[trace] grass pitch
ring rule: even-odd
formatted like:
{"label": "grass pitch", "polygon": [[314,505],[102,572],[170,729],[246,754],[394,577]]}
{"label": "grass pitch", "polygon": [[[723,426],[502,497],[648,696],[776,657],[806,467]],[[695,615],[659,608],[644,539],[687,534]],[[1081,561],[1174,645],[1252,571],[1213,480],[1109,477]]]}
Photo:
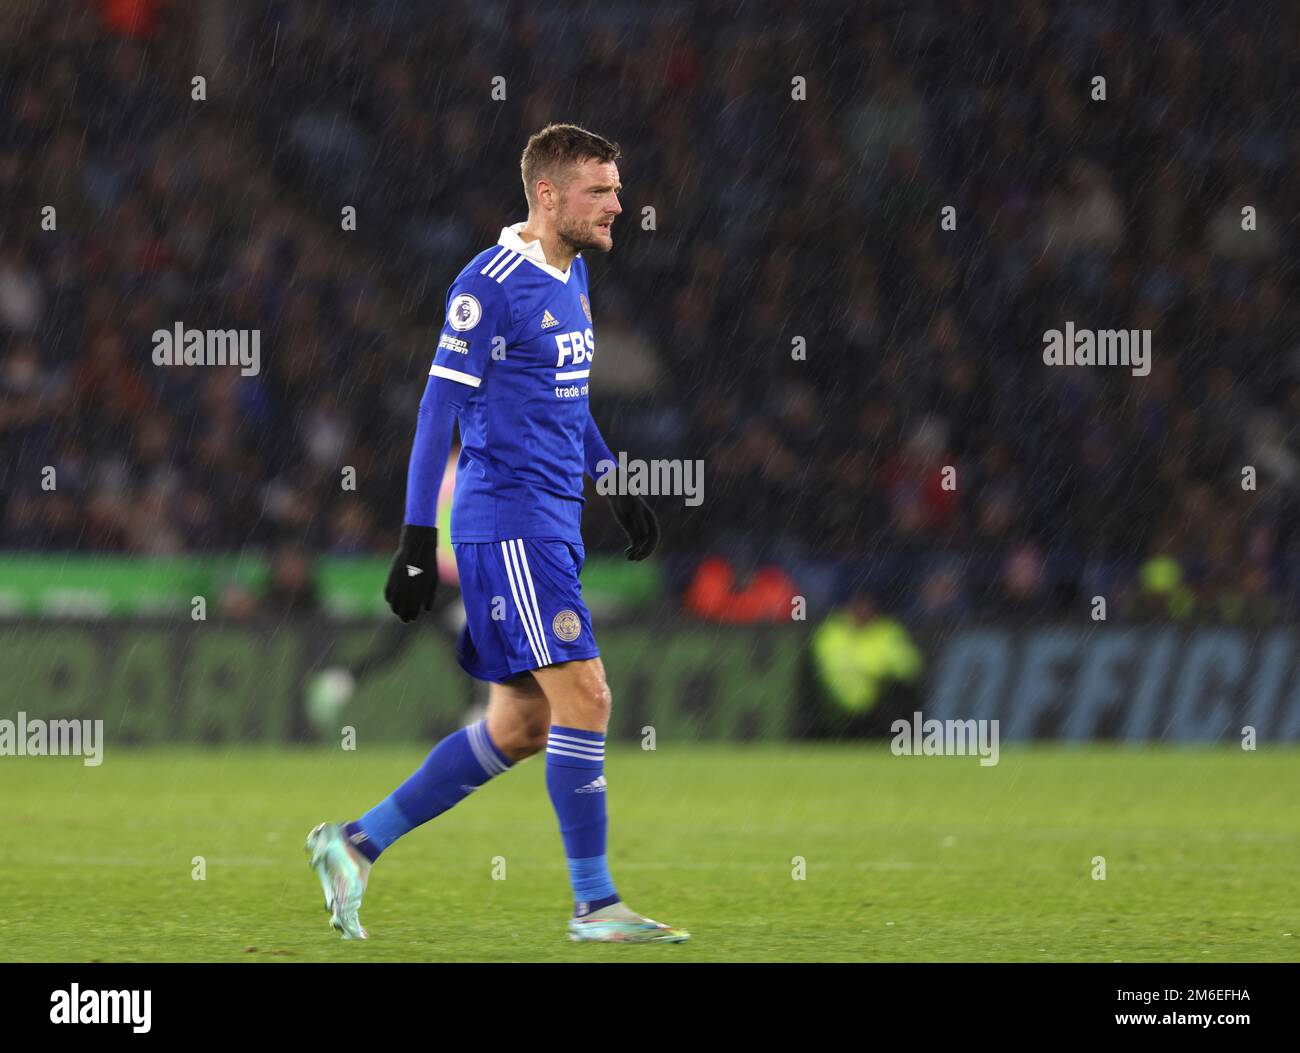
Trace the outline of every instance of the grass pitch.
{"label": "grass pitch", "polygon": [[[542,756],[526,761],[392,847],[375,867],[361,915],[372,939],[345,943],[331,929],[302,842],[317,821],[355,817],[381,798],[423,760],[421,749],[107,752],[101,767],[85,767],[79,758],[0,758],[0,961],[1300,961],[1300,751],[1275,749],[1004,748],[998,766],[983,768],[974,757],[894,757],[882,743],[818,746],[717,746],[662,744],[654,753],[616,745],[609,750],[610,866],[619,892],[633,908],[694,933],[687,944],[634,947],[569,943],[563,930],[571,905],[560,838],[546,792]],[[1105,880],[1093,879],[1097,856],[1105,859]]]}

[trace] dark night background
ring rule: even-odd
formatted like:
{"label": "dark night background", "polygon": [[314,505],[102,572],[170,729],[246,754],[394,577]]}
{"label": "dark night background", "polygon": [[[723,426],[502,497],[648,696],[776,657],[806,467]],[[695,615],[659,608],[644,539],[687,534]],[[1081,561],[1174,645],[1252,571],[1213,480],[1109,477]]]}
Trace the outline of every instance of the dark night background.
{"label": "dark night background", "polygon": [[[1300,134],[1295,117],[1300,15],[1280,4],[1155,2],[590,4],[339,2],[55,2],[7,2],[0,18],[0,222],[0,547],[11,550],[146,553],[259,551],[290,543],[318,553],[391,553],[400,526],[407,454],[446,287],[468,258],[525,215],[517,162],[527,136],[550,120],[574,121],[620,143],[624,209],[611,255],[590,260],[598,350],[592,405],[612,446],[639,457],[704,460],[704,505],[659,498],[666,580],[680,592],[703,556],[720,555],[742,570],[777,564],[810,595],[840,602],[863,588],[920,621],[982,612],[1081,613],[1094,593],[1125,597],[1124,610],[1165,609],[1139,587],[1144,560],[1175,560],[1185,593],[1179,617],[1264,621],[1294,613],[1300,591],[1296,522],[1300,489],[1300,321],[1296,309]],[[154,368],[148,334],[181,319],[189,326],[261,328],[262,375]],[[1044,367],[1041,333],[1070,321],[1081,327],[1152,329],[1153,370]],[[607,511],[589,504],[589,552],[617,553],[622,541]],[[40,491],[41,466],[59,466],[59,492]],[[339,491],[340,466],[356,466],[359,490]],[[39,229],[42,206],[58,208],[57,232]],[[342,206],[356,206],[358,231],[339,230]],[[207,77],[207,102],[190,99],[194,74]],[[956,492],[939,487],[943,465],[957,468]],[[1242,206],[1257,209],[1258,230],[1241,230]],[[1258,489],[1242,491],[1242,466],[1258,469]],[[790,98],[794,76],[807,78],[806,102]],[[946,205],[957,209],[957,231],[939,228]],[[1106,102],[1091,99],[1093,76],[1106,77]],[[492,78],[505,77],[507,100],[491,100]]]}

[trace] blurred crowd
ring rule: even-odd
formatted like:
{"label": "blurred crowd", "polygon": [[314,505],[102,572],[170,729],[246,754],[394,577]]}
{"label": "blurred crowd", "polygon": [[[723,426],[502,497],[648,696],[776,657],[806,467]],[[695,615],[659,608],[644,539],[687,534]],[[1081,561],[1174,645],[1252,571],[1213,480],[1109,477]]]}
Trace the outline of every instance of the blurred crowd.
{"label": "blurred crowd", "polygon": [[[592,405],[612,447],[637,456],[704,460],[704,504],[657,498],[670,581],[688,591],[704,556],[722,556],[742,578],[776,566],[805,594],[835,603],[865,591],[922,621],[975,613],[1083,613],[1098,594],[1133,612],[1175,587],[1196,612],[1294,612],[1299,595],[1300,317],[1294,203],[1300,199],[1300,128],[1293,103],[1300,12],[1232,0],[1189,6],[1166,0],[861,3],[536,4],[462,0],[429,6],[397,0],[167,4],[54,0],[2,16],[0,301],[0,547],[150,553],[296,544],[318,553],[387,553],[400,525],[407,450],[446,287],[466,260],[525,214],[517,161],[527,135],[551,120],[573,120],[622,144],[623,207],[612,254],[590,261],[598,352]],[[261,329],[262,373],[154,367],[150,334],[180,320],[193,327]],[[1043,332],[1070,322],[1081,328],[1152,330],[1152,371],[1043,365]],[[590,551],[619,549],[618,529],[592,500]],[[356,208],[356,231],[340,228],[343,207]],[[192,99],[194,75],[206,76],[206,101]],[[356,468],[356,490],[339,485],[344,466]]]}

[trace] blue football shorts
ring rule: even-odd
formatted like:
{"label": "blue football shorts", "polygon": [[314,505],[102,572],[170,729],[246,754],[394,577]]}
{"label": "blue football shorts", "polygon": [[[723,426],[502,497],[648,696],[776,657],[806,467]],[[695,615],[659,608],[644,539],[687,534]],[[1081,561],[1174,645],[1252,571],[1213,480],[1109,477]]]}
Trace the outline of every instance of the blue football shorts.
{"label": "blue football shorts", "polygon": [[453,543],[466,619],[457,646],[458,662],[471,677],[487,681],[502,681],[531,670],[562,662],[597,657],[600,653],[593,634],[590,615],[582,599],[579,576],[585,557],[583,546],[560,540],[527,538],[486,543]]}

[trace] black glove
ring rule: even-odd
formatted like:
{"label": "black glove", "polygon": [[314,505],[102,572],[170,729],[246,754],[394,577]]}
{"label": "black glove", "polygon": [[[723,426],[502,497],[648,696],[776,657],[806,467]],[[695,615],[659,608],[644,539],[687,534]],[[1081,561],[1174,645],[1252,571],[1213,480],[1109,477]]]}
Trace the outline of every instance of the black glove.
{"label": "black glove", "polygon": [[614,516],[631,543],[625,553],[628,560],[637,561],[643,560],[653,552],[659,541],[660,533],[656,516],[646,501],[639,496],[614,494],[608,496]]}
{"label": "black glove", "polygon": [[402,529],[399,548],[391,566],[384,595],[393,612],[405,623],[416,619],[420,610],[431,611],[438,584],[438,573],[435,554],[437,535],[437,528],[405,524]]}

